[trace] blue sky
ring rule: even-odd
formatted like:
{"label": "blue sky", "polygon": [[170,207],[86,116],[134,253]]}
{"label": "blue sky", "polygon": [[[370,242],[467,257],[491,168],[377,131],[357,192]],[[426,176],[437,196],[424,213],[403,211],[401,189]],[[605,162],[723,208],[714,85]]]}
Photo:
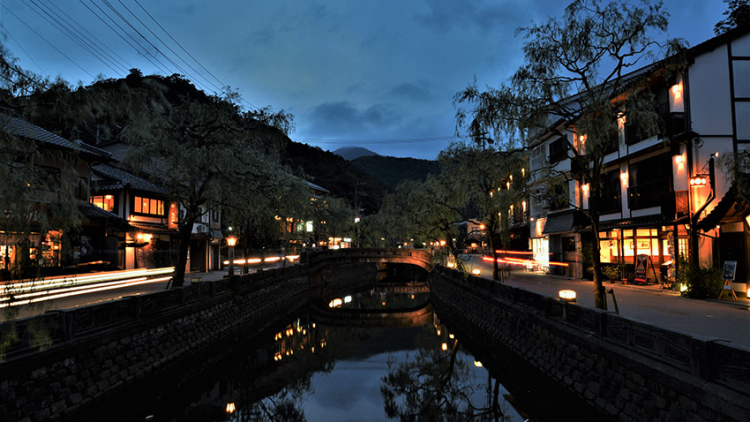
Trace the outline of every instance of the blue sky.
{"label": "blue sky", "polygon": [[[123,77],[132,66],[147,74],[186,74],[200,87],[213,92],[225,84],[240,91],[248,108],[269,106],[294,113],[296,128],[291,139],[331,150],[344,146],[362,146],[383,155],[432,159],[450,143],[456,129],[452,96],[477,78],[479,86],[500,86],[521,63],[522,40],[514,36],[516,28],[561,15],[567,1],[539,0],[306,0],[244,1],[236,0],[196,1],[186,0],[2,0],[0,11],[2,42],[18,59],[21,67],[52,78],[59,76],[71,83],[90,84],[98,74],[110,78]],[[727,5],[721,0],[665,0],[664,4],[671,17],[667,36],[683,38],[692,46],[712,37],[714,24],[721,19]],[[61,27],[73,28],[91,43],[94,38],[106,52],[100,61],[54,26],[56,18]],[[124,28],[121,32],[104,12]],[[134,27],[127,26],[118,13]]]}

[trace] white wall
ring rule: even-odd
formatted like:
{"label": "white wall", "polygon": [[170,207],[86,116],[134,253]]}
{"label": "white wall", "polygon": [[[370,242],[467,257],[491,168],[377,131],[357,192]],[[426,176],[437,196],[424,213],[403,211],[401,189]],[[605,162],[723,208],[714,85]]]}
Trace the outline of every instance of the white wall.
{"label": "white wall", "polygon": [[726,45],[722,45],[714,50],[698,56],[688,70],[688,98],[692,123],[692,130],[703,136],[718,135],[726,135],[731,136],[733,132],[728,54]]}

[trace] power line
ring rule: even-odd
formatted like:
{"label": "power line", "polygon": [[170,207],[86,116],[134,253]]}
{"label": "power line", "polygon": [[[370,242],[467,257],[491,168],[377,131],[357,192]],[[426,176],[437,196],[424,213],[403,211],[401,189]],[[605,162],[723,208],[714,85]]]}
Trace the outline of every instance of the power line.
{"label": "power line", "polygon": [[94,76],[72,59],[55,46],[19,17],[11,10],[4,4],[0,4],[2,7],[12,15],[20,22],[33,32],[43,40],[64,57],[88,75],[94,80]]}
{"label": "power line", "polygon": [[53,7],[67,19],[67,21],[71,22],[77,26],[80,30],[75,30],[80,34],[82,38],[87,39],[93,44],[97,46],[101,52],[127,71],[134,67],[127,62],[127,61],[101,41],[84,27],[55,4],[53,0],[50,0],[48,5]]}
{"label": "power line", "polygon": [[[161,67],[152,61],[147,51],[144,50],[145,54],[140,51],[138,47],[135,46],[129,41],[119,32],[112,27],[107,21],[98,14],[82,0],[78,0],[82,4],[111,30],[117,35],[124,41],[140,55],[147,59],[153,65],[165,76],[169,73],[164,71]],[[125,31],[108,15],[95,3],[91,3],[103,14],[115,24],[118,28],[132,39],[132,37]],[[143,48],[138,42],[133,39],[133,40],[139,47]]]}
{"label": "power line", "polygon": [[38,67],[42,74],[46,73],[42,68],[34,59],[23,47],[9,31],[0,22],[0,27],[1,27],[6,30],[5,31],[5,35],[6,33],[26,55],[34,64]]}
{"label": "power line", "polygon": [[[204,76],[197,70],[192,66],[177,53],[166,43],[153,31],[129,8],[120,0],[117,1],[145,28],[163,45],[176,57],[180,60],[186,65],[194,72],[206,82],[215,88],[216,90],[221,91],[221,88],[217,86]],[[188,73],[178,67],[184,74]]]}
{"label": "power line", "polygon": [[86,41],[82,39],[69,28],[54,16],[53,16],[33,0],[29,0],[31,4],[39,10],[34,9],[27,5],[34,12],[43,19],[47,21],[51,26],[57,29],[74,42],[113,71],[117,73],[118,71],[113,67],[113,63],[109,63],[103,59],[101,55],[90,46]]}
{"label": "power line", "polygon": [[[133,0],[169,38],[196,63],[205,71],[219,83],[223,87],[228,86],[220,80],[209,70],[199,61],[172,36],[144,7],[138,0]],[[260,108],[246,100],[242,98],[242,102],[249,106],[253,110],[259,110]]]}

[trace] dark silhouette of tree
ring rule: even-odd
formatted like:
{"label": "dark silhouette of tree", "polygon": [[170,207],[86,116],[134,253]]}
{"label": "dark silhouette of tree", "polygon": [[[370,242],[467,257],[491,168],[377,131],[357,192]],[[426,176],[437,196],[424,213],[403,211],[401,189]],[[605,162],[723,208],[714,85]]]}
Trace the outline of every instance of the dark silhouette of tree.
{"label": "dark silhouette of tree", "polygon": [[727,10],[722,14],[726,17],[720,21],[714,26],[714,31],[717,36],[727,32],[732,29],[744,26],[750,24],[750,2],[747,0],[724,0],[727,5]]}

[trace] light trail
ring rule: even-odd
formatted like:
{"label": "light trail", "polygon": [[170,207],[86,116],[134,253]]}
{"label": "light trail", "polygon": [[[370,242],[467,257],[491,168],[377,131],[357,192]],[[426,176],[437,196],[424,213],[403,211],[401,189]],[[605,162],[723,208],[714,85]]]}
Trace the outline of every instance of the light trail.
{"label": "light trail", "polygon": [[0,304],[0,308],[4,308],[10,306],[16,306],[25,305],[33,303],[37,303],[55,299],[74,296],[91,293],[112,290],[127,287],[153,283],[163,282],[169,280],[172,276],[149,279],[140,278],[98,287],[92,286],[82,286],[80,291],[72,291],[44,296],[40,297],[7,303]]}
{"label": "light trail", "polygon": [[86,285],[97,283],[127,279],[138,277],[146,277],[174,273],[174,267],[165,267],[150,269],[128,270],[69,277],[68,276],[29,281],[31,280],[7,283],[3,283],[3,287],[0,294],[4,295],[12,295],[23,294],[37,291],[71,287],[79,285]]}

